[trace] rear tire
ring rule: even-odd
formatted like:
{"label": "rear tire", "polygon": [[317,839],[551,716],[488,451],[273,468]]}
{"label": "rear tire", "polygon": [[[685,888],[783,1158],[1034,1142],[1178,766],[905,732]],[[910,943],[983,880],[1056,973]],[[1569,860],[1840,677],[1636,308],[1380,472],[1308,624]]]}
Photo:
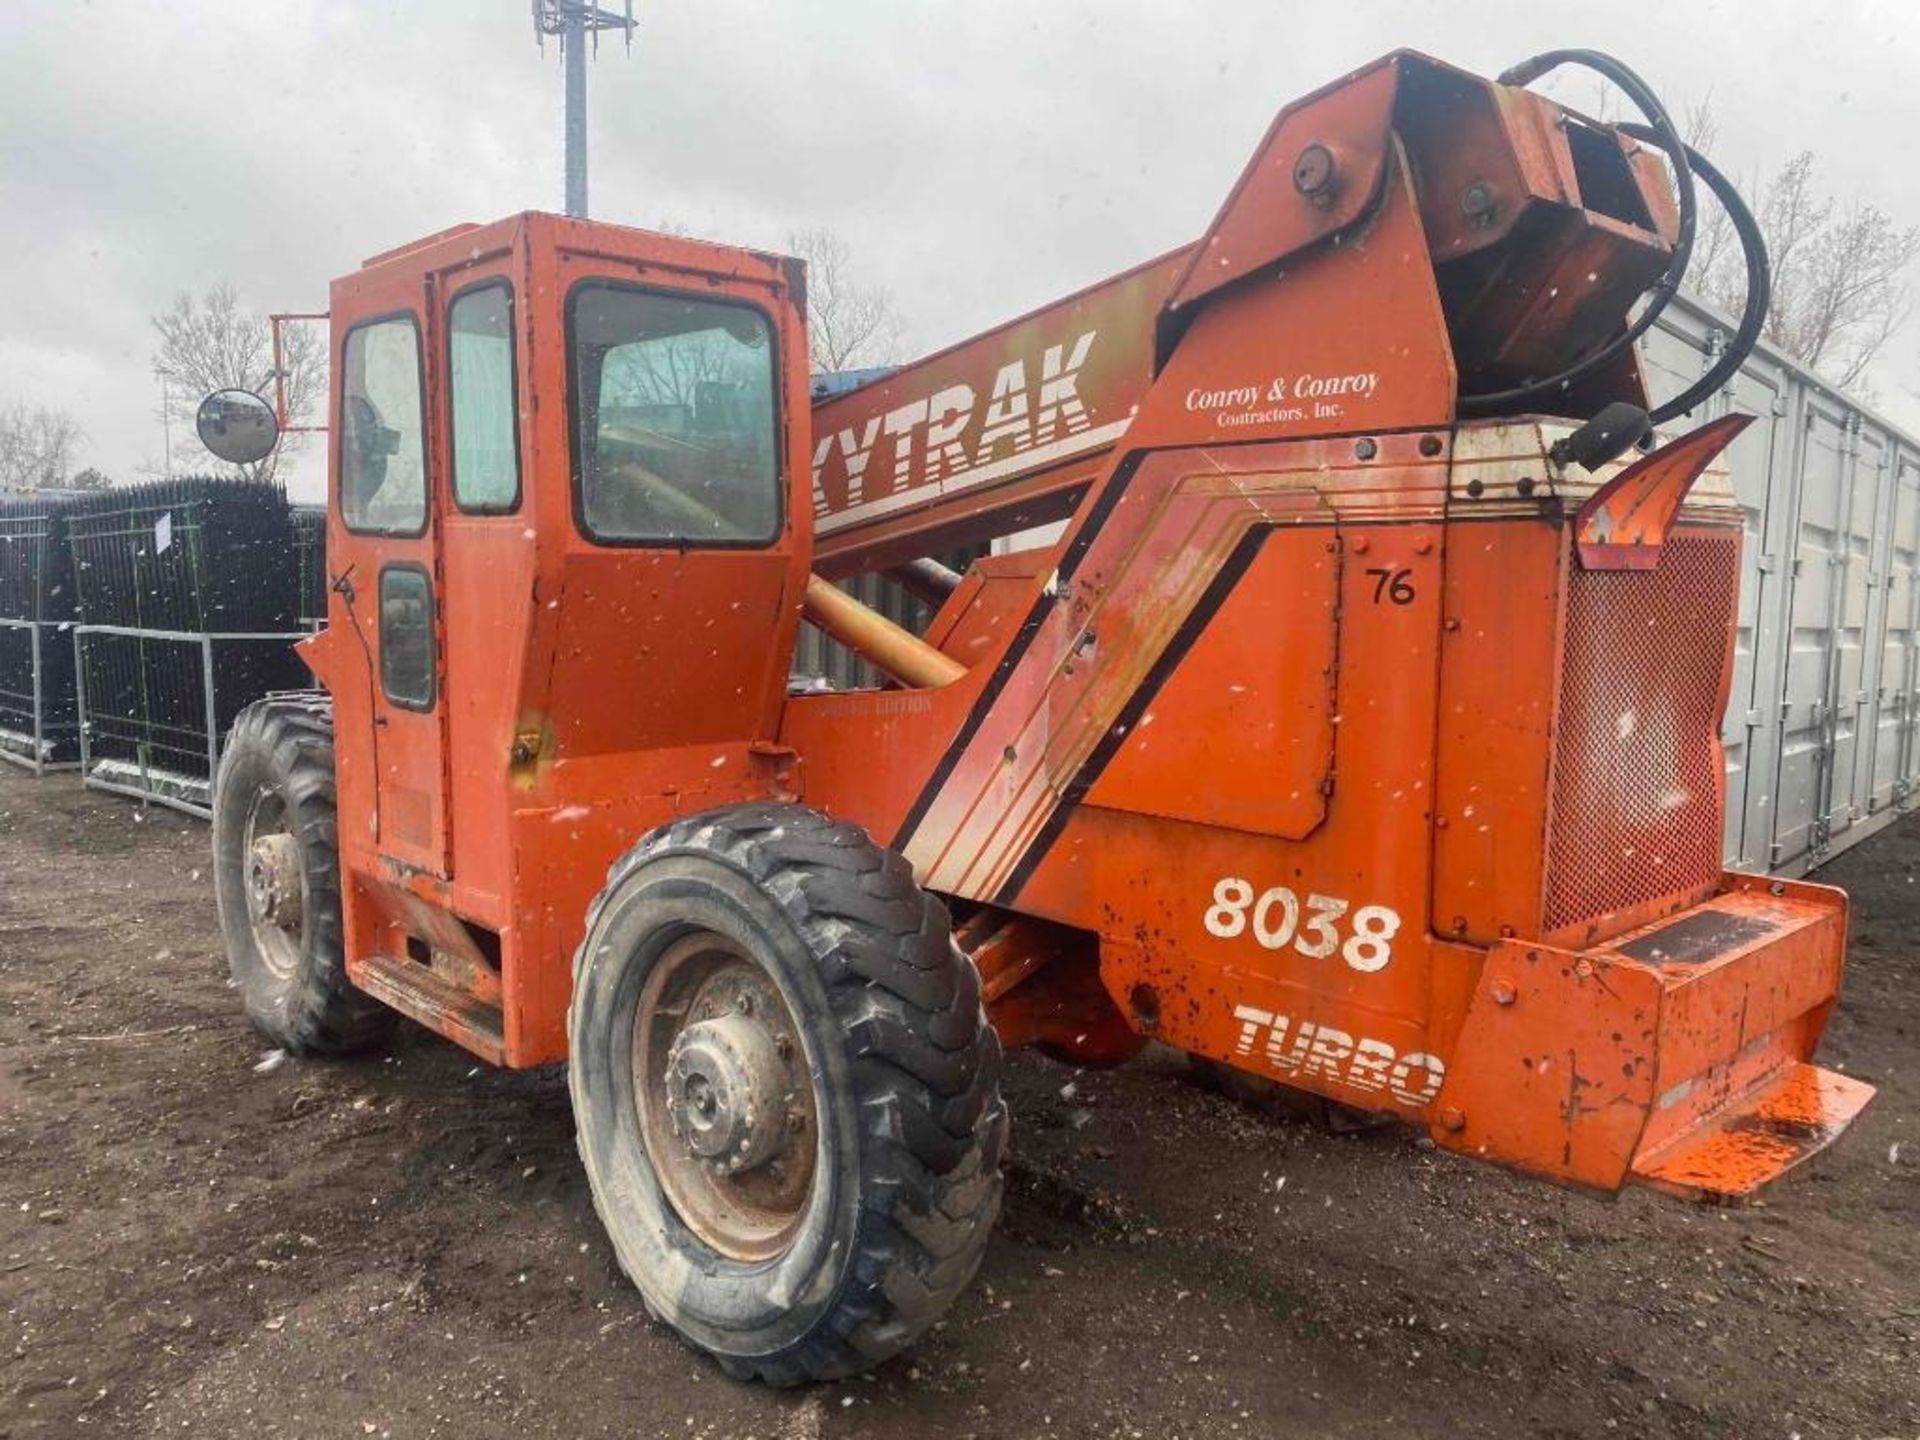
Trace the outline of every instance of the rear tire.
{"label": "rear tire", "polygon": [[342,926],[330,701],[324,695],[280,697],[250,704],[236,719],[221,758],[213,805],[214,879],[229,968],[250,1020],[263,1034],[292,1053],[344,1054],[381,1044],[392,1028],[395,1013],[352,985],[346,974]]}
{"label": "rear tire", "polygon": [[977,1269],[999,1206],[1007,1117],[998,1092],[999,1044],[982,1011],[977,972],[954,945],[945,904],[919,890],[905,861],[856,828],[795,805],[748,805],[697,814],[654,832],[616,863],[592,907],[575,966],[569,1073],[580,1147],[596,1206],[622,1266],[654,1312],[734,1376],[788,1385],[858,1373],[913,1344],[953,1302]]}

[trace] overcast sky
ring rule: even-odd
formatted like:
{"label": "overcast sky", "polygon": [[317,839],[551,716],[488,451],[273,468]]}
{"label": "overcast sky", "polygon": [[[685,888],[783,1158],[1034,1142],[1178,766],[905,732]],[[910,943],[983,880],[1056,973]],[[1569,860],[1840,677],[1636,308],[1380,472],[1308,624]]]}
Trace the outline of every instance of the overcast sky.
{"label": "overcast sky", "polygon": [[[775,248],[796,227],[831,226],[851,244],[865,276],[892,289],[915,351],[946,343],[1197,235],[1280,105],[1382,52],[1406,45],[1487,74],[1547,47],[1598,46],[1636,66],[1676,112],[1712,91],[1722,166],[1743,177],[1810,146],[1839,198],[1866,197],[1904,222],[1920,221],[1920,9],[1910,0],[1598,4],[1585,0],[1285,3],[1259,0],[635,0],[641,23],[631,58],[607,42],[590,76],[594,215]],[[559,47],[536,48],[525,0],[177,0],[162,4],[0,0],[0,400],[68,407],[86,426],[85,460],[124,480],[162,454],[148,317],[180,290],[230,278],[259,309],[324,309],[327,282],[372,253],[461,221],[561,205]],[[1898,337],[1878,382],[1888,410],[1920,430],[1920,319]],[[1584,106],[1594,95],[1585,81],[1554,92]],[[310,464],[295,488],[313,494]]]}

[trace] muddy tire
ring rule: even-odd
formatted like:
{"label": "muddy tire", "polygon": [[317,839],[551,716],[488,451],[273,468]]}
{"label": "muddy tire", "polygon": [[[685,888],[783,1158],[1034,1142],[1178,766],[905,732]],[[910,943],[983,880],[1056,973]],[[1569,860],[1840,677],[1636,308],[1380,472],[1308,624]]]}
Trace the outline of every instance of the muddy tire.
{"label": "muddy tire", "polygon": [[213,804],[214,879],[229,968],[250,1020],[264,1035],[294,1054],[343,1054],[379,1045],[391,1030],[394,1013],[352,985],[346,976],[342,928],[330,701],[319,695],[278,697],[249,705],[234,722],[221,758]]}
{"label": "muddy tire", "polygon": [[1000,1047],[982,1012],[977,972],[953,944],[946,906],[918,888],[905,861],[857,828],[797,806],[755,804],[697,814],[656,831],[618,860],[592,907],[577,961],[570,1019],[570,1080],[580,1148],[596,1205],[620,1263],[654,1313],[733,1375],[784,1386],[860,1372],[909,1346],[942,1315],[975,1274],[1000,1204],[1007,1116],[998,1091]]}

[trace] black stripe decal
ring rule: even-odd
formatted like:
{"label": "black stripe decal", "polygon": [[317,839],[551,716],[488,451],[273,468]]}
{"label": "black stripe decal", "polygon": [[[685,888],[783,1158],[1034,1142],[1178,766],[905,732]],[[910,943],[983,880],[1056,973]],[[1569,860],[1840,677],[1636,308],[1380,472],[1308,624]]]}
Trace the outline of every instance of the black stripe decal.
{"label": "black stripe decal", "polygon": [[1165,683],[1251,565],[1273,525],[1257,523],[1237,544],[1132,696],[1068,784],[1051,814],[991,901],[997,906],[1010,908],[1033,871],[1049,851],[1077,807],[1096,782]]}
{"label": "black stripe decal", "polygon": [[[1013,673],[1027,653],[1041,625],[1055,603],[1056,596],[1042,593],[1035,601],[1020,628],[894,836],[891,848],[902,852],[951,775]],[[1072,577],[1148,451],[1133,451],[1124,456],[1099,494],[1087,519],[1056,566],[1056,574],[1063,583]]]}

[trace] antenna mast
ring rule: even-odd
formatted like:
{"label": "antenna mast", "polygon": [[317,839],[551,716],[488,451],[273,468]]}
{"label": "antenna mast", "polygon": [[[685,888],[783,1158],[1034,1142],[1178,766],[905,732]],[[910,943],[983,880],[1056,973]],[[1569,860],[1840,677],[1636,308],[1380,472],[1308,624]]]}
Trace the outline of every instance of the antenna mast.
{"label": "antenna mast", "polygon": [[551,34],[560,37],[565,77],[564,136],[565,174],[565,214],[583,218],[588,214],[586,87],[586,53],[589,40],[596,55],[601,30],[620,29],[629,54],[636,22],[633,17],[633,0],[624,0],[622,13],[585,0],[530,0],[536,36],[544,53],[544,39]]}

